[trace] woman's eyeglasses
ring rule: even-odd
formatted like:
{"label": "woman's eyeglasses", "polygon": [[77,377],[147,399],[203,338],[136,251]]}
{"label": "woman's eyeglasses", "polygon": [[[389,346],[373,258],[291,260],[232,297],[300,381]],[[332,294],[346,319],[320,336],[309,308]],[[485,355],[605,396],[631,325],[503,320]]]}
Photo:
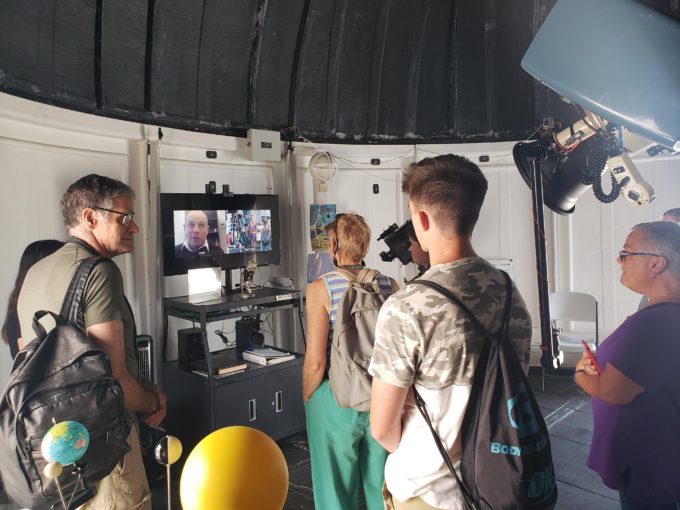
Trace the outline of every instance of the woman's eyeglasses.
{"label": "woman's eyeglasses", "polygon": [[621,250],[618,255],[620,259],[623,262],[627,256],[653,256],[660,257],[665,259],[666,257],[663,256],[655,253],[645,252],[630,252],[623,250]]}

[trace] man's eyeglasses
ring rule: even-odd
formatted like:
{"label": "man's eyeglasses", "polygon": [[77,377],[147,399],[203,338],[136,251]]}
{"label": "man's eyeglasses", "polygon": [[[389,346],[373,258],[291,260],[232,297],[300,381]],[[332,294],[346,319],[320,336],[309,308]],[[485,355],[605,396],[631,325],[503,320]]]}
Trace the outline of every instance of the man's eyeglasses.
{"label": "man's eyeglasses", "polygon": [[623,250],[621,250],[618,255],[620,259],[623,262],[627,256],[653,256],[660,257],[665,259],[666,257],[663,256],[655,253],[645,252],[630,252]]}
{"label": "man's eyeglasses", "polygon": [[117,214],[123,216],[122,221],[122,225],[127,228],[134,219],[136,213],[130,213],[118,211],[101,207],[96,206],[92,206],[92,208]]}

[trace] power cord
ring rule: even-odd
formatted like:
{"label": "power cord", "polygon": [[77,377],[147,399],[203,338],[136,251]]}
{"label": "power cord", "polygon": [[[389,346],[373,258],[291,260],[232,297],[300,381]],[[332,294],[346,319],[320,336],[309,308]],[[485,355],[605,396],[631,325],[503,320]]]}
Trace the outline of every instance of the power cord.
{"label": "power cord", "polygon": [[215,330],[215,334],[219,336],[220,337],[227,348],[235,347],[236,345],[235,339],[234,341],[229,340],[226,333],[223,330],[219,329]]}

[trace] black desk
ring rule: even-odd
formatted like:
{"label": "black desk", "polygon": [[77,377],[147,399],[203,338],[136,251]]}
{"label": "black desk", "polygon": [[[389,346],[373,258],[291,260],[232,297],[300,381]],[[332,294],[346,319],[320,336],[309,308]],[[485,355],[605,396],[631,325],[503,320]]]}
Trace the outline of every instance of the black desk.
{"label": "black desk", "polygon": [[[305,417],[302,396],[302,355],[297,355],[296,359],[274,365],[265,366],[249,363],[246,371],[222,377],[202,375],[180,368],[176,361],[163,363],[163,385],[168,397],[168,415],[165,422],[168,433],[178,436],[187,448],[191,448],[208,433],[223,427],[234,425],[244,425],[254,427],[277,439],[302,431],[305,427]],[[198,323],[202,331],[204,352],[211,374],[212,362],[206,332],[207,324],[216,321],[281,310],[297,310],[301,322],[301,306],[302,300],[300,291],[269,288],[254,289],[254,297],[244,297],[240,294],[228,294],[220,298],[208,299],[197,302],[195,297],[164,298],[164,354],[167,346],[168,317],[176,317]],[[234,349],[227,349],[226,354],[237,359],[239,353]]]}

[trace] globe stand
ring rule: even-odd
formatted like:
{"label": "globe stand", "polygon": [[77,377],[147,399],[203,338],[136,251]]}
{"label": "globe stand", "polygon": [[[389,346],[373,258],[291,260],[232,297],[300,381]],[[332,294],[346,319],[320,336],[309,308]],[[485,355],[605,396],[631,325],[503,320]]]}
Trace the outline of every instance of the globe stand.
{"label": "globe stand", "polygon": [[[64,510],[71,510],[77,508],[87,501],[93,498],[95,494],[93,490],[87,487],[84,480],[84,473],[85,465],[75,465],[72,474],[76,474],[78,478],[69,499],[68,505],[66,502],[62,488],[58,478],[63,471],[63,466],[58,462],[54,461],[47,464],[44,469],[44,473],[47,478],[54,479],[62,506]],[[82,486],[81,493],[79,497],[74,500],[75,496],[79,491],[79,486]]]}
{"label": "globe stand", "polygon": [[159,463],[166,466],[167,500],[167,509],[171,510],[171,465],[175,463],[180,457],[182,452],[182,445],[179,439],[173,436],[167,435],[159,440],[155,448],[154,454],[157,461]]}
{"label": "globe stand", "polygon": [[[78,476],[77,480],[68,503],[68,507],[63,507],[67,510],[73,510],[77,508],[94,497],[96,493],[94,489],[88,487],[84,479],[84,471],[87,465],[80,465],[76,464],[71,473]],[[80,494],[77,499],[75,497],[79,492],[78,486],[82,487]]]}
{"label": "globe stand", "polygon": [[[69,420],[57,423],[53,420],[54,425],[47,431],[41,442],[41,452],[48,463],[44,469],[45,477],[54,480],[64,510],[73,510],[94,497],[97,492],[87,486],[84,476],[84,471],[88,465],[84,463],[78,463],[89,447],[89,433],[82,423]],[[71,475],[76,477],[76,481],[68,492],[69,499],[67,504],[65,495],[58,478],[63,472],[63,466],[73,466]],[[52,508],[58,507],[58,502]]]}
{"label": "globe stand", "polygon": [[44,469],[44,473],[46,477],[50,479],[54,479],[61,502],[65,510],[67,508],[66,504],[61,486],[58,479],[63,470],[61,463],[55,461],[47,464]]}

